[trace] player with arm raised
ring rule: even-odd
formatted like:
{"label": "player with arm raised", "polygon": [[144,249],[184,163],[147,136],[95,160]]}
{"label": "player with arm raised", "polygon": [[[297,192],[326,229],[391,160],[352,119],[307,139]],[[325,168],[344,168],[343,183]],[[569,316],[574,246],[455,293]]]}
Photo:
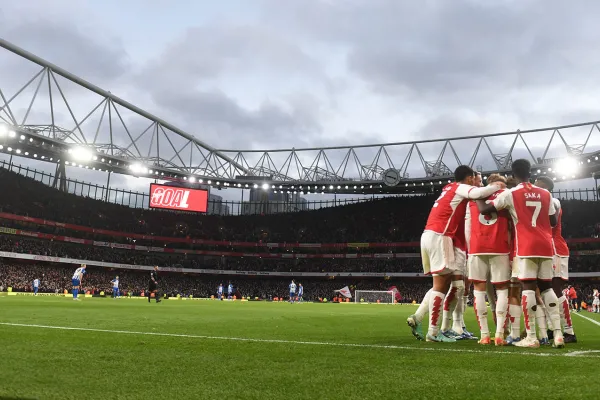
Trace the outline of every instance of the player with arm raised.
{"label": "player with arm raised", "polygon": [[112,296],[115,300],[118,297],[120,297],[119,288],[119,276],[116,276],[115,279],[114,279],[111,281],[113,290]]}
{"label": "player with arm raised", "polygon": [[73,292],[72,290],[73,296],[73,300],[79,300],[78,295],[79,290],[81,286],[81,283],[83,276],[86,272],[86,264],[81,264],[79,268],[77,268],[73,275],[72,280]]}
{"label": "player with arm raised", "polygon": [[552,261],[554,253],[552,243],[552,226],[556,224],[556,216],[551,194],[545,189],[529,184],[531,164],[526,159],[520,159],[513,162],[512,167],[513,176],[521,182],[518,186],[501,194],[488,204],[482,201],[478,202],[479,209],[482,214],[488,215],[506,209],[510,213],[515,227],[516,239],[516,263],[518,267],[518,276],[523,285],[522,300],[522,308],[528,337],[515,344],[515,346],[537,348],[540,344],[536,336],[535,321],[535,314],[537,307],[535,292],[536,288],[540,288],[542,298],[549,312],[554,333],[554,347],[564,348],[564,340],[560,324],[560,317],[558,309],[558,299],[551,287],[553,274]]}
{"label": "player with arm raised", "polygon": [[[554,266],[554,273],[552,283],[553,289],[559,301],[559,308],[561,324],[564,328],[564,337],[565,343],[576,343],[577,339],[573,329],[571,317],[567,299],[563,294],[561,288],[564,283],[568,281],[568,275],[569,249],[565,240],[562,236],[562,215],[563,217],[562,207],[559,199],[553,198],[553,202],[556,210],[557,220],[557,224],[552,230],[555,255],[553,260]],[[536,180],[535,185],[546,189],[552,192],[554,185],[553,180],[548,177],[540,177]]]}
{"label": "player with arm raised", "polygon": [[155,266],[150,275],[148,294],[148,301],[150,304],[151,300],[151,296],[153,292],[154,293],[156,302],[157,303],[161,302],[160,295],[158,288],[159,279],[158,277],[158,273],[159,267]]}
{"label": "player with arm raised", "polygon": [[[459,166],[455,171],[455,182],[445,186],[435,202],[429,215],[425,229],[421,237],[421,253],[424,272],[433,276],[433,287],[425,296],[416,314],[410,316],[407,321],[416,339],[434,342],[455,342],[455,338],[449,338],[440,333],[439,324],[445,297],[452,285],[453,290],[449,295],[464,294],[464,283],[463,279],[466,259],[466,241],[464,237],[464,226],[467,203],[469,199],[475,199],[486,198],[497,190],[500,186],[494,185],[482,188],[472,186],[474,176],[474,172],[469,166]],[[429,329],[425,338],[423,334],[421,324],[423,317],[429,311]],[[447,308],[452,309],[452,304]]]}
{"label": "player with arm raised", "polygon": [[[469,279],[474,283],[474,309],[481,333],[480,344],[487,345],[491,344],[490,332],[488,326],[486,296],[488,279],[496,289],[497,303],[495,310],[496,316],[496,330],[494,342],[496,346],[502,346],[506,344],[504,340],[504,327],[508,311],[508,288],[511,272],[509,256],[511,250],[510,241],[510,224],[508,212],[502,211],[488,215],[479,214],[478,204],[474,201],[470,201],[468,211],[471,215],[469,230],[469,254],[468,263]],[[488,179],[488,183],[499,182],[504,185],[507,179],[497,174],[492,174]],[[487,199],[493,200],[506,190],[500,188]]]}

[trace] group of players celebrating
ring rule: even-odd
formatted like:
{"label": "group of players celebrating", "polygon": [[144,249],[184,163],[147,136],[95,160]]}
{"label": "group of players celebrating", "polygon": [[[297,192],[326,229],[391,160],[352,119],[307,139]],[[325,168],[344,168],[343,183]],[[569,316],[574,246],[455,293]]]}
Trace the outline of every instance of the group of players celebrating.
{"label": "group of players celebrating", "polygon": [[[420,243],[424,272],[433,276],[433,286],[424,297],[416,313],[408,318],[407,322],[415,338],[432,342],[454,342],[460,339],[474,339],[473,335],[467,331],[463,319],[471,283],[473,283],[474,309],[481,333],[480,344],[501,346],[508,345],[531,348],[551,343],[553,347],[560,348],[577,341],[572,325],[568,301],[562,293],[562,287],[568,279],[569,250],[561,232],[562,211],[560,201],[552,197],[553,179],[541,176],[531,183],[531,166],[528,160],[520,159],[512,162],[512,179],[496,174],[490,175],[487,180],[488,185],[483,188],[481,175],[468,166],[459,166],[455,171],[455,182],[446,185],[432,207]],[[486,296],[491,306],[496,327],[493,340],[489,330]],[[429,324],[427,333],[423,333],[422,322],[428,312]],[[521,335],[521,315],[523,316],[526,333]]]}

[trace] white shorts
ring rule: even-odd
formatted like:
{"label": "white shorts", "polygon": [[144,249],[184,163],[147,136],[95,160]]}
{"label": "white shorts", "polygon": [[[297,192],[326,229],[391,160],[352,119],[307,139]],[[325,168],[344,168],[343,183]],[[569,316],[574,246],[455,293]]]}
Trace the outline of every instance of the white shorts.
{"label": "white shorts", "polygon": [[498,284],[509,283],[511,276],[511,267],[508,255],[470,255],[468,261],[468,273],[469,279],[475,282],[485,283],[489,280],[493,284]]}
{"label": "white shorts", "polygon": [[551,281],[553,276],[553,262],[551,258],[531,258],[515,257],[514,261],[517,265],[518,271],[518,276],[519,280],[524,281],[538,280]]}
{"label": "white shorts", "polygon": [[517,280],[518,282],[519,268],[519,267],[515,257],[514,256],[511,262],[511,280]]}
{"label": "white shorts", "polygon": [[569,277],[568,270],[568,263],[569,257],[554,256],[553,261],[553,278],[560,278],[563,280],[568,281]]}
{"label": "white shorts", "polygon": [[596,306],[600,305],[600,300],[598,299],[594,299],[592,304],[595,306]]}
{"label": "white shorts", "polygon": [[424,273],[434,275],[446,275],[450,274],[459,275],[464,274],[466,259],[466,252],[454,247],[451,237],[440,235],[434,232],[429,231],[425,231],[421,237],[420,247]]}

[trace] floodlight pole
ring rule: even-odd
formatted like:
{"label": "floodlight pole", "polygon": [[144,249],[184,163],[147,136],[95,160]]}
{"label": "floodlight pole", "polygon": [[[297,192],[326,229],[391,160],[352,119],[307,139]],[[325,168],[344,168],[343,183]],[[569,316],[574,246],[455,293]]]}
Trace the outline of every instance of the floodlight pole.
{"label": "floodlight pole", "polygon": [[108,202],[110,187],[110,182],[111,172],[109,169],[108,173],[106,187],[105,199],[103,200],[106,202]]}

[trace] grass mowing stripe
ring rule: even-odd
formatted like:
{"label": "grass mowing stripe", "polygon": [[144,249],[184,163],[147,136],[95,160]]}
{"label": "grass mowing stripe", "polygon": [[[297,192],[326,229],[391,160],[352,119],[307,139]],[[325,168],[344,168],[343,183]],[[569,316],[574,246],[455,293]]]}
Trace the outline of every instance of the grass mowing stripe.
{"label": "grass mowing stripe", "polygon": [[573,315],[574,315],[585,319],[599,326],[600,326],[600,322],[597,321],[591,318],[585,316],[575,312],[570,314]]}
{"label": "grass mowing stripe", "polygon": [[434,351],[464,353],[513,355],[541,357],[556,357],[573,356],[593,358],[600,358],[600,354],[594,356],[587,352],[555,353],[544,352],[518,351],[489,351],[466,349],[454,349],[443,347],[413,347],[407,346],[385,345],[346,343],[284,340],[278,339],[265,339],[233,337],[200,335],[148,332],[100,329],[94,328],[86,328],[27,324],[0,322],[4,326],[21,327],[62,330],[106,333],[170,337],[210,340],[233,341],[259,343],[287,344],[300,345],[325,346],[338,347],[386,349],[397,350],[422,351]]}

